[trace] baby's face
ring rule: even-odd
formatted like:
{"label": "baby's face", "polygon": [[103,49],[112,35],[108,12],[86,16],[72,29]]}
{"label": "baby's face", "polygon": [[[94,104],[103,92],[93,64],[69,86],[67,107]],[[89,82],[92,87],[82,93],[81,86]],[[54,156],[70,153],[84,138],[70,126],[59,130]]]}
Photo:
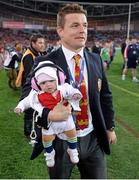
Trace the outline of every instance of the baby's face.
{"label": "baby's face", "polygon": [[42,91],[49,93],[52,93],[57,89],[56,80],[48,80],[50,81],[45,81],[39,84],[40,87]]}

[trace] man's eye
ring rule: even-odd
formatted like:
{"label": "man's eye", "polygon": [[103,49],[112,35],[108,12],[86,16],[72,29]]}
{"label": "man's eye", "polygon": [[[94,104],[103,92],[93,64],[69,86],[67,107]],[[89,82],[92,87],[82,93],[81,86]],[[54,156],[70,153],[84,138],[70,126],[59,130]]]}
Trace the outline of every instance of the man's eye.
{"label": "man's eye", "polygon": [[84,27],[88,27],[88,24],[84,24]]}
{"label": "man's eye", "polygon": [[74,24],[74,25],[71,26],[73,27],[78,27],[78,24]]}

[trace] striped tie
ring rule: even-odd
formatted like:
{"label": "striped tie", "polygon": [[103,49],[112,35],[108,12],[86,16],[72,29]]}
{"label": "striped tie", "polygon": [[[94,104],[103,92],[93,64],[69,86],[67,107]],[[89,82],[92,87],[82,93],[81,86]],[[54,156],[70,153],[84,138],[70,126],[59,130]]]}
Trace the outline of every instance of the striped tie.
{"label": "striped tie", "polygon": [[[88,123],[89,123],[88,119],[88,115],[87,110],[88,112],[87,108],[88,110],[87,106],[88,106],[87,96],[87,92],[85,83],[84,76],[82,76],[82,79],[81,84],[79,89],[83,96],[80,102],[80,105],[81,111],[76,113],[76,122],[77,128],[82,129],[82,130],[88,127]],[[78,54],[73,57],[73,58],[75,61],[75,85],[77,88],[78,84],[81,71],[80,62],[81,56]]]}

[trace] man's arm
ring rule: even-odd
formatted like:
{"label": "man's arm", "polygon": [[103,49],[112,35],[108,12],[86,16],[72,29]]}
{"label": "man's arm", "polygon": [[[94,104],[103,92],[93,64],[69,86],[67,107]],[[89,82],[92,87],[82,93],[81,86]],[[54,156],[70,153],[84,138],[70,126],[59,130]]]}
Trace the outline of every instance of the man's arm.
{"label": "man's arm", "polygon": [[71,113],[71,108],[70,103],[68,106],[64,106],[63,103],[65,102],[61,102],[59,103],[55,106],[53,110],[50,110],[46,108],[43,109],[41,119],[38,120],[40,121],[39,124],[41,124],[46,130],[47,128],[48,123],[52,121],[53,122],[67,120],[69,116]]}
{"label": "man's arm", "polygon": [[[101,95],[100,97],[101,101],[101,105],[103,113],[106,126],[107,130],[107,134],[108,140],[110,144],[114,144],[118,141],[117,140],[116,134],[114,130],[115,124],[115,119],[113,106],[112,95],[109,85],[105,72],[103,68],[103,64],[102,66],[103,75],[102,84]],[[101,62],[102,64],[102,61]]]}

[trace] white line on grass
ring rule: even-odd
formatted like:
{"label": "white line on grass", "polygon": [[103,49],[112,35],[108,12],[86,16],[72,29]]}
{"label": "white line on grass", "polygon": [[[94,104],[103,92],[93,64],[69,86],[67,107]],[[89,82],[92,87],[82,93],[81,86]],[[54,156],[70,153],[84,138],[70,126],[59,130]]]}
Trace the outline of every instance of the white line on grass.
{"label": "white line on grass", "polygon": [[121,90],[125,92],[134,96],[139,97],[139,94],[135,93],[120,87],[120,86],[114,84],[110,82],[109,83],[109,84],[116,88]]}

